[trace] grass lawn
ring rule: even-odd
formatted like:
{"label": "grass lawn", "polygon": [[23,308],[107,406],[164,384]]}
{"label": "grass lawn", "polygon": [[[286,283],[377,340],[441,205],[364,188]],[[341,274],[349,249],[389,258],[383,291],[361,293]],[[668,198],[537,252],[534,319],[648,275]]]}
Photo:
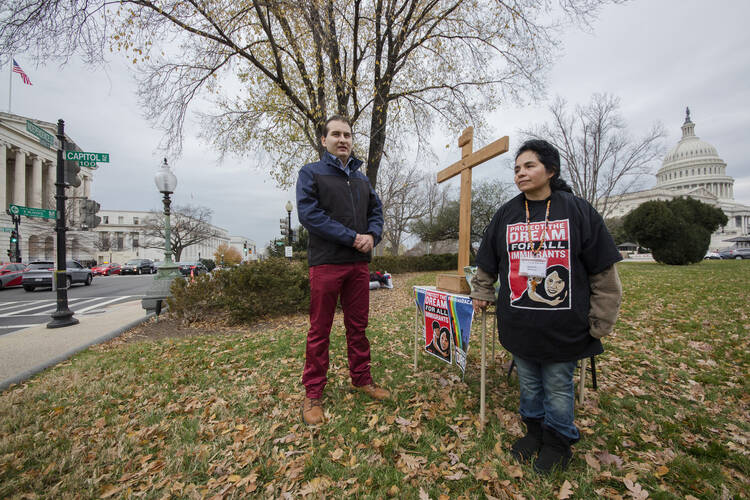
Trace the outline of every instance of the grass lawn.
{"label": "grass lawn", "polygon": [[582,439],[574,448],[574,458],[567,473],[541,478],[527,465],[516,465],[509,454],[510,443],[522,434],[516,380],[506,381],[502,366],[511,358],[501,347],[488,371],[487,424],[484,434],[479,432],[479,317],[475,325],[465,382],[458,370],[422,353],[417,374],[412,368],[414,308],[409,288],[415,284],[434,284],[435,274],[395,276],[396,289],[374,291],[369,332],[375,380],[393,390],[393,400],[381,405],[350,392],[342,321],[337,317],[332,335],[329,381],[323,401],[328,423],[311,430],[299,421],[303,392],[300,382],[307,324],[304,315],[272,320],[263,328],[198,325],[221,334],[143,342],[114,342],[88,350],[25,383],[0,393],[0,498],[192,498],[298,497],[429,498],[746,498],[750,489],[750,412],[748,326],[750,263],[739,261],[707,261],[693,266],[671,267],[648,263],[618,264],[625,291],[623,307],[614,334],[604,340],[605,353],[597,358],[599,390],[588,390],[585,403],[576,409]]}

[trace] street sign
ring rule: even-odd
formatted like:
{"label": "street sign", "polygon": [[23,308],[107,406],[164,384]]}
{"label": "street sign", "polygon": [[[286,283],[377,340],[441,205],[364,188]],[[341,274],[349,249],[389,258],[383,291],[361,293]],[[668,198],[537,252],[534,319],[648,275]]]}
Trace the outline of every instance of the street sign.
{"label": "street sign", "polygon": [[11,232],[15,229],[7,227],[2,227],[2,232]]}
{"label": "street sign", "polygon": [[52,149],[55,144],[55,137],[51,134],[29,120],[26,120],[26,127],[27,131],[36,136],[39,140],[42,145]]}
{"label": "street sign", "polygon": [[9,213],[14,216],[24,216],[48,219],[57,219],[57,210],[51,209],[34,208],[10,204],[9,207]]}
{"label": "street sign", "polygon": [[65,150],[64,153],[64,159],[70,161],[81,161],[94,162],[109,163],[109,153],[98,153],[77,151],[73,151]]}
{"label": "street sign", "polygon": [[293,256],[293,247],[291,246],[286,246],[285,249],[285,257],[290,258]]}
{"label": "street sign", "polygon": [[98,167],[98,163],[97,165],[96,161],[78,161],[78,163],[80,167],[85,167],[96,168]]}

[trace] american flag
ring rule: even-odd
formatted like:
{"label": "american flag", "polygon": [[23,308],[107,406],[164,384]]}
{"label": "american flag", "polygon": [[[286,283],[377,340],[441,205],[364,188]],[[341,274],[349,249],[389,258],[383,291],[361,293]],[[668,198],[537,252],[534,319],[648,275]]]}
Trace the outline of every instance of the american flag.
{"label": "american flag", "polygon": [[28,85],[32,85],[31,81],[27,75],[16,61],[13,58],[13,69],[12,71],[19,74],[20,75],[23,82]]}

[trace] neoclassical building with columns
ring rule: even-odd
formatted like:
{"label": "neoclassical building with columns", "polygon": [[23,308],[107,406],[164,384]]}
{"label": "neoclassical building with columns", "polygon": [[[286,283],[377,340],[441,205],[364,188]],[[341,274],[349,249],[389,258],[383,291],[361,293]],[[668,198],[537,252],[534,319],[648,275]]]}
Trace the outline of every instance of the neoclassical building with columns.
{"label": "neoclassical building with columns", "polygon": [[[0,208],[0,226],[8,231],[0,230],[0,264],[9,260],[6,252],[10,247],[11,229],[15,226],[6,211],[11,204],[34,208],[56,209],[55,190],[57,151],[41,144],[38,138],[27,130],[27,120],[55,136],[56,124],[7,113],[0,112]],[[113,262],[121,263],[136,257],[163,260],[163,250],[141,246],[146,239],[141,225],[151,212],[128,210],[100,210],[98,214],[102,220],[100,226],[90,231],[82,225],[79,209],[82,200],[90,198],[94,169],[87,167],[80,167],[81,186],[66,188],[66,228],[66,257],[80,261]],[[22,216],[19,227],[22,262],[27,263],[34,260],[56,260],[55,221]],[[187,261],[213,257],[216,250],[222,244],[235,247],[246,260],[256,260],[258,256],[255,241],[245,236],[231,236],[226,229],[212,226],[215,237],[184,249],[181,259]],[[70,137],[66,135],[67,150],[81,150]],[[248,250],[244,253],[245,244]]]}
{"label": "neoclassical building with columns", "polygon": [[[6,212],[10,204],[34,208],[56,209],[55,190],[57,152],[41,144],[38,138],[27,131],[27,119],[54,136],[58,130],[56,124],[7,113],[0,112],[0,208],[0,227],[13,228],[12,218]],[[68,258],[83,260],[95,259],[94,236],[90,231],[82,231],[78,207],[82,199],[89,198],[94,169],[81,167],[81,186],[66,188],[66,215],[68,231],[66,237]],[[40,259],[55,260],[55,221],[22,216],[19,228],[22,262]],[[10,232],[3,230],[0,234],[0,263],[8,260],[6,251],[10,245]],[[68,149],[80,149],[67,134]]]}
{"label": "neoclassical building with columns", "polygon": [[728,224],[712,234],[710,248],[717,249],[733,246],[731,240],[746,237],[750,234],[750,207],[734,200],[733,185],[735,180],[726,174],[727,164],[719,156],[715,147],[695,136],[695,126],[690,117],[690,111],[686,108],[686,117],[682,127],[682,138],[667,154],[664,158],[662,166],[656,174],[656,186],[651,189],[610,197],[608,203],[612,207],[609,213],[609,217],[622,217],[646,201],[658,200],[667,201],[681,196],[690,197],[719,208],[725,213],[728,219]]}

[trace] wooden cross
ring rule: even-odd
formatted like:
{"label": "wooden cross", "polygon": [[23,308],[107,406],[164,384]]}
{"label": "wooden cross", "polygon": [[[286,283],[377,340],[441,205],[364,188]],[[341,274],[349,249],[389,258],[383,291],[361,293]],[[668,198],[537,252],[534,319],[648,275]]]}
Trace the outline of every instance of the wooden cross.
{"label": "wooden cross", "polygon": [[473,127],[468,127],[463,132],[458,141],[458,145],[461,149],[462,156],[461,160],[437,173],[437,182],[441,183],[461,173],[460,193],[458,269],[456,274],[444,274],[438,275],[437,288],[446,291],[465,294],[469,292],[469,288],[465,278],[464,267],[469,265],[471,226],[471,200],[472,168],[508,151],[509,147],[509,140],[508,136],[503,137],[473,153]]}

